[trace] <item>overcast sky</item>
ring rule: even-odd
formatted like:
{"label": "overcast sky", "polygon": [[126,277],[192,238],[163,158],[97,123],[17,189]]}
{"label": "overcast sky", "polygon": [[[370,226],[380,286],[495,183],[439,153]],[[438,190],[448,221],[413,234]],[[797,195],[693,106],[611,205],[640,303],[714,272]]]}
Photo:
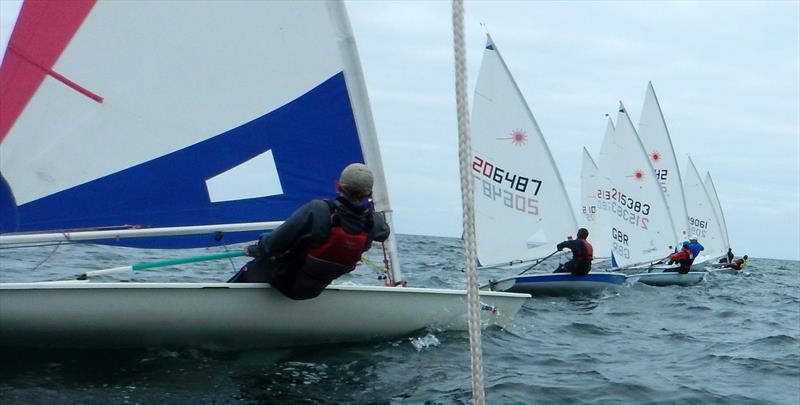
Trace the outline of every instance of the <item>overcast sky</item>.
{"label": "overcast sky", "polygon": [[[579,207],[581,148],[585,145],[596,160],[605,127],[605,114],[614,112],[622,99],[637,126],[647,82],[652,80],[669,128],[681,170],[685,172],[686,158],[690,153],[702,176],[710,170],[719,192],[735,254],[800,260],[800,1],[785,1],[689,1],[651,2],[621,1],[466,1],[466,18],[469,86],[474,87],[488,28],[534,114],[556,160],[576,211]],[[361,59],[379,138],[398,233],[458,237],[462,233],[454,88],[451,12],[450,1],[363,1],[346,2]],[[18,2],[0,0],[0,44],[4,48],[18,8]]]}

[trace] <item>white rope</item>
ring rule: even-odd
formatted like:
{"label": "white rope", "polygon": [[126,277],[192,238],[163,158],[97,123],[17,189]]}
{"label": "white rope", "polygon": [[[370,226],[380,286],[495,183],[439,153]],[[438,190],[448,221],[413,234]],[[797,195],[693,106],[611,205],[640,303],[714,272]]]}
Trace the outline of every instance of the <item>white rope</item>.
{"label": "white rope", "polygon": [[469,106],[466,85],[467,80],[466,63],[466,53],[464,35],[464,17],[463,0],[453,0],[453,26],[456,84],[456,90],[459,142],[459,151],[463,218],[464,238],[468,284],[467,294],[468,300],[468,318],[472,372],[473,403],[477,405],[485,404],[483,380],[481,336],[480,302],[478,285],[477,260],[474,221],[473,190],[473,182],[469,169],[469,163],[472,159],[469,126]]}

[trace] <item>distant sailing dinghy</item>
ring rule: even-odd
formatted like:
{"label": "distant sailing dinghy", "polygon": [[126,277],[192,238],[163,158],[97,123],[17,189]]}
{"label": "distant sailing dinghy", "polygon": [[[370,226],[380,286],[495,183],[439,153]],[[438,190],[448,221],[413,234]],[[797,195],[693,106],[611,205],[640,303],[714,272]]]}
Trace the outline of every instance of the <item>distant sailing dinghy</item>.
{"label": "distant sailing dinghy", "polygon": [[699,237],[699,242],[704,246],[704,250],[699,253],[692,266],[693,269],[703,269],[706,265],[716,263],[720,257],[724,257],[727,251],[722,223],[719,219],[711,197],[690,156],[687,163],[684,181],[684,188],[689,216],[690,232]]}
{"label": "distant sailing dinghy", "polygon": [[722,234],[722,238],[724,242],[723,249],[726,254],[731,247],[727,225],[719,196],[712,178],[710,172],[706,172],[706,176],[704,181],[704,185],[716,217],[720,226]]}
{"label": "distant sailing dinghy", "polygon": [[686,285],[699,282],[706,276],[705,272],[682,274],[675,272],[661,273],[665,268],[652,267],[671,253],[670,247],[678,239],[668,206],[660,185],[654,175],[655,171],[624,106],[620,103],[617,124],[609,150],[601,158],[601,174],[603,172],[605,189],[598,190],[602,194],[601,207],[601,215],[607,216],[611,225],[612,253],[613,264],[616,268],[655,271],[659,273],[640,273],[629,276],[631,280],[652,285]]}
{"label": "distant sailing dinghy", "polygon": [[[74,0],[69,2],[24,2],[0,71],[0,244],[90,240],[106,244],[158,248],[219,246],[253,240],[263,231],[277,225],[302,204],[314,198],[330,197],[339,172],[350,162],[365,162],[375,172],[374,205],[392,221],[376,135],[355,44],[343,2],[241,1],[195,3]],[[466,291],[459,290],[333,285],[315,299],[293,302],[266,284],[97,282],[0,283],[0,347],[105,348],[197,345],[229,348],[280,347],[340,342],[357,342],[402,336],[426,327],[448,330],[467,330]],[[509,326],[527,295],[484,291],[481,295],[484,325]],[[394,239],[387,242],[390,280],[400,281]],[[221,275],[231,272],[227,265],[220,265]],[[91,232],[65,231],[78,228],[93,228]]]}
{"label": "distant sailing dinghy", "polygon": [[[473,158],[474,195],[478,257],[483,267],[517,267],[540,260],[554,253],[555,246],[577,230],[577,222],[561,178],[546,142],[524,98],[491,38],[488,34],[476,88],[471,123]],[[624,275],[613,273],[593,273],[583,276],[547,273],[513,276],[490,282],[481,289],[530,293],[534,295],[591,294],[601,290],[618,288],[624,283]]]}
{"label": "distant sailing dinghy", "polygon": [[[720,225],[724,242],[723,249],[727,255],[727,251],[731,246],[727,226],[724,214],[718,194],[712,178],[709,171],[707,172],[704,182],[705,187],[709,197],[717,219]],[[722,267],[728,264],[727,261],[720,263],[712,263],[708,266],[706,266],[706,270],[716,274],[738,274],[744,271],[742,270],[744,269],[736,270],[737,269]]]}

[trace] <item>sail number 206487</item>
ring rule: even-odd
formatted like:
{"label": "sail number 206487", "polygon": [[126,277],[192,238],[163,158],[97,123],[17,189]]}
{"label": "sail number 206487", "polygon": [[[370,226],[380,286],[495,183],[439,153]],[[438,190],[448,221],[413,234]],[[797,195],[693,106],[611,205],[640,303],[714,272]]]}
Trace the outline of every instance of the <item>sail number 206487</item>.
{"label": "sail number 206487", "polygon": [[507,187],[519,192],[524,193],[528,190],[528,186],[533,187],[535,184],[535,189],[531,190],[533,195],[537,196],[541,186],[542,181],[520,175],[514,174],[495,165],[476,155],[473,160],[472,167],[473,172],[477,173],[490,180],[502,186],[507,183]]}

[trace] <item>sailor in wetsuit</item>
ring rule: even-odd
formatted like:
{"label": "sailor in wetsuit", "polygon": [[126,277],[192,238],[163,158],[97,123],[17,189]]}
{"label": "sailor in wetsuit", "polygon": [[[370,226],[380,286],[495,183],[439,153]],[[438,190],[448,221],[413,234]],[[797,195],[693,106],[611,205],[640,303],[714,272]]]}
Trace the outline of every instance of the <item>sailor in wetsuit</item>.
{"label": "sailor in wetsuit", "polygon": [[737,259],[730,263],[722,267],[725,268],[731,268],[737,271],[739,271],[746,267],[748,259],[748,255],[745,255],[741,258]]}
{"label": "sailor in wetsuit", "polygon": [[372,241],[385,241],[391,232],[382,214],[376,213],[369,208],[368,199],[372,194],[373,174],[364,164],[354,163],[344,169],[336,186],[339,196],[334,201],[314,200],[306,204],[293,213],[281,226],[259,238],[258,243],[244,247],[246,255],[256,258],[244,266],[229,282],[267,282],[291,299],[301,300],[317,297],[334,279],[353,270],[360,259],[362,253],[370,248]]}
{"label": "sailor in wetsuit", "polygon": [[559,266],[553,273],[565,273],[569,272],[573,275],[584,275],[589,273],[591,269],[591,262],[593,259],[593,250],[592,246],[587,240],[589,232],[584,228],[580,228],[577,233],[577,240],[567,240],[562,242],[557,245],[557,252],[567,247],[572,251],[573,259]]}

